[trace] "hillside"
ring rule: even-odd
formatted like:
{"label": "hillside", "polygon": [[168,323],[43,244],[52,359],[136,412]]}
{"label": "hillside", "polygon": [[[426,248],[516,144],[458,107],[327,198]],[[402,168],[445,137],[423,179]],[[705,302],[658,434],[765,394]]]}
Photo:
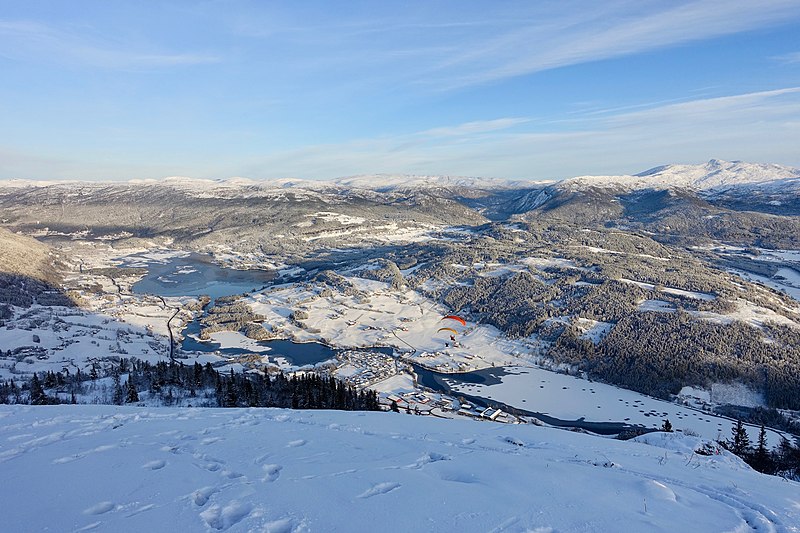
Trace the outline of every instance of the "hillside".
{"label": "hillside", "polygon": [[63,258],[55,250],[33,238],[13,233],[0,227],[0,321],[10,316],[7,305],[11,304],[26,307],[38,302],[42,305],[59,305],[68,306],[72,305],[72,300],[64,294],[62,287],[64,265]]}
{"label": "hillside", "polygon": [[83,406],[32,407],[0,405],[2,451],[4,524],[8,530],[213,531],[317,532],[352,531],[506,531],[510,532],[647,531],[799,531],[800,515],[796,502],[800,484],[756,473],[728,452],[703,456],[694,451],[703,445],[696,437],[657,433],[641,437],[641,442],[624,442],[535,426],[513,426],[382,413],[354,413],[268,409],[160,409]]}
{"label": "hillside", "polygon": [[13,233],[0,227],[0,273],[13,274],[53,283],[57,283],[60,279],[57,267],[59,260],[55,252],[48,246],[31,237]]}

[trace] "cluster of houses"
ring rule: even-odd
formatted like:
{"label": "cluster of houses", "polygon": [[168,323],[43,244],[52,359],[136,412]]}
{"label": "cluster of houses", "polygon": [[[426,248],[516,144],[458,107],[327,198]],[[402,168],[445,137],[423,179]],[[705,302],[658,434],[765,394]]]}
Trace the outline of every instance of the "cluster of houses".
{"label": "cluster of houses", "polygon": [[336,376],[357,388],[366,388],[376,383],[396,375],[399,371],[396,359],[384,353],[371,351],[349,350],[337,353],[338,362]]}
{"label": "cluster of houses", "polygon": [[455,415],[477,419],[516,424],[524,422],[517,417],[498,408],[490,407],[486,408],[459,401],[443,395],[421,391],[408,392],[391,394],[385,397],[384,405],[387,409],[396,407],[400,412],[411,413],[419,415],[430,415],[451,418]]}
{"label": "cluster of houses", "polygon": [[519,418],[498,408],[477,406],[466,402],[458,402],[456,411],[459,415],[469,417],[506,423],[522,423]]}

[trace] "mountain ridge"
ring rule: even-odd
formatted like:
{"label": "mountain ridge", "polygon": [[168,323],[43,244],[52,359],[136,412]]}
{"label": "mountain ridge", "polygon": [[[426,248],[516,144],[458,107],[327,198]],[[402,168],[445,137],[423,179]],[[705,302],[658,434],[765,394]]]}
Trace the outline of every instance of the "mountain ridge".
{"label": "mountain ridge", "polygon": [[560,180],[550,179],[517,179],[440,175],[372,174],[345,176],[329,180],[300,179],[296,178],[256,179],[241,177],[215,179],[172,176],[159,179],[133,179],[125,181],[38,180],[18,179],[0,180],[0,187],[40,187],[78,185],[85,187],[155,185],[211,189],[224,188],[299,189],[320,191],[334,189],[363,189],[381,192],[439,188],[452,189],[473,188],[486,190],[540,188],[551,186],[561,187],[590,186],[636,188],[661,188],[680,187],[701,190],[723,189],[740,186],[788,185],[790,189],[800,191],[800,168],[772,163],[753,163],[736,160],[730,161],[712,159],[702,164],[668,164],[657,166],[635,174],[603,175],[581,175]]}

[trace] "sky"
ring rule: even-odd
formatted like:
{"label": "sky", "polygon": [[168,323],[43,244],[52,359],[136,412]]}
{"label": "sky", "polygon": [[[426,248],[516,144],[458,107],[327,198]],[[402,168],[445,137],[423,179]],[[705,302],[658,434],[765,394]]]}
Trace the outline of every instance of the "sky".
{"label": "sky", "polygon": [[231,177],[324,179],[365,174],[453,175],[523,179],[558,179],[577,175],[634,173],[668,163],[700,163],[713,158],[800,166],[800,0],[749,0],[465,1],[177,1],[143,2],[0,0],[0,178],[118,180],[179,176],[222,179]]}

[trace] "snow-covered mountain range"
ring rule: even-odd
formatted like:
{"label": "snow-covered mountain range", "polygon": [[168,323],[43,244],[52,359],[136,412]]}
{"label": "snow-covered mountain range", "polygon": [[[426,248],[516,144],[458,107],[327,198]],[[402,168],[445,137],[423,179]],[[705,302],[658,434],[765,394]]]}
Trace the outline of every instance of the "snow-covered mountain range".
{"label": "snow-covered mountain range", "polygon": [[602,187],[619,187],[627,190],[681,188],[703,191],[723,191],[741,187],[780,190],[800,192],[800,169],[781,165],[752,163],[712,159],[706,163],[698,165],[668,165],[656,167],[635,175],[605,176],[583,176],[565,180],[561,185],[573,188],[581,188],[589,186]]}
{"label": "snow-covered mountain range", "polygon": [[[224,179],[201,179],[185,177],[168,177],[161,180],[151,179],[136,179],[116,184],[143,185],[164,185],[177,188],[207,189],[298,189],[324,191],[334,189],[364,189],[382,192],[408,190],[476,188],[485,190],[500,189],[520,189],[552,185],[559,183],[563,186],[576,187],[597,186],[608,187],[613,186],[629,189],[678,187],[698,190],[725,189],[742,186],[767,186],[784,187],[795,190],[800,190],[800,169],[776,164],[753,163],[713,159],[703,164],[675,164],[659,166],[634,175],[599,175],[580,176],[563,180],[516,180],[480,177],[377,174],[344,177],[332,180],[316,180],[287,178],[262,180],[239,177]],[[45,187],[55,185],[79,184],[83,186],[109,186],[107,182],[54,181],[13,179],[0,181],[0,187]]]}

